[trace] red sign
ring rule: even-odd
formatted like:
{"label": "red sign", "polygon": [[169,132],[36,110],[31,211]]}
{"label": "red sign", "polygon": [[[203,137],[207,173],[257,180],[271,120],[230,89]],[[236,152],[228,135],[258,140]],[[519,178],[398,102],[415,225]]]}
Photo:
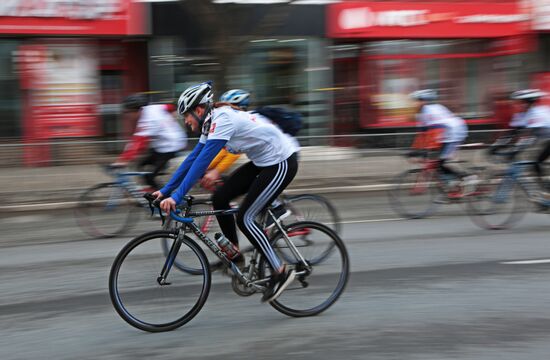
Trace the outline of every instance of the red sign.
{"label": "red sign", "polygon": [[24,45],[19,49],[17,62],[21,80],[22,87],[25,91],[25,99],[28,104],[25,114],[25,126],[24,137],[29,140],[38,139],[47,139],[69,137],[86,137],[98,135],[98,126],[97,107],[100,97],[97,73],[98,69],[97,48],[95,43],[83,40],[68,41],[46,42]]}
{"label": "red sign", "polygon": [[69,1],[49,0],[0,0],[0,34],[36,34],[59,35],[125,35],[142,34],[146,32],[145,4],[135,2],[131,0],[73,0]]}
{"label": "red sign", "polygon": [[[548,94],[550,94],[550,72],[541,72],[543,73],[539,73],[535,74],[532,82],[532,86],[533,88],[537,88],[547,93]],[[550,106],[550,96],[546,96],[541,99],[541,102],[545,105]]]}
{"label": "red sign", "polygon": [[370,2],[345,2],[330,5],[327,12],[328,36],[334,38],[483,38],[510,36],[519,34],[528,30],[530,15],[521,11],[518,3],[493,3],[489,4],[469,3],[402,3],[388,2],[384,3]]}

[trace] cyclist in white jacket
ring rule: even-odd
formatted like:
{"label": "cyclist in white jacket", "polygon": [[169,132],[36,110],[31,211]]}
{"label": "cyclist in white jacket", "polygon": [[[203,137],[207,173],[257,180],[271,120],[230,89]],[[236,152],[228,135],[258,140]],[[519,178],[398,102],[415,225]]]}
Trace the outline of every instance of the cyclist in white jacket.
{"label": "cyclist in white jacket", "polygon": [[138,168],[151,167],[151,171],[143,177],[151,192],[159,188],[155,178],[166,168],[169,161],[176,156],[178,151],[183,150],[187,144],[187,134],[172,114],[168,104],[148,104],[147,97],[142,94],[133,94],[124,99],[123,104],[124,113],[131,122],[137,122],[134,134],[122,153],[113,165],[117,167],[125,166],[134,161],[148,149],[148,154],[138,162]]}
{"label": "cyclist in white jacket", "polygon": [[541,104],[540,100],[548,94],[537,89],[526,89],[513,92],[511,98],[517,101],[520,108],[516,121],[521,124],[523,129],[523,134],[531,137],[532,141],[536,150],[534,169],[545,191],[550,191],[548,184],[544,184],[543,179],[545,175],[541,164],[550,157],[550,107]]}
{"label": "cyclist in white jacket", "polygon": [[441,149],[439,153],[439,169],[441,173],[462,179],[465,186],[471,185],[477,180],[477,176],[473,175],[469,175],[463,171],[449,166],[447,162],[454,157],[458,148],[466,138],[468,133],[468,129],[464,120],[454,114],[446,107],[436,102],[438,99],[438,94],[434,89],[417,90],[409,95],[418,102],[417,119],[419,131],[425,131],[430,129],[439,128],[443,129],[441,138],[437,141],[441,143]]}

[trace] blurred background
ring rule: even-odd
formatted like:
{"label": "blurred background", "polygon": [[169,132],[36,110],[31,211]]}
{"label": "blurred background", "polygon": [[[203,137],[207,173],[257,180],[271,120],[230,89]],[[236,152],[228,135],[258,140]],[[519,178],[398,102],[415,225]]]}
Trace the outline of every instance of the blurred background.
{"label": "blurred background", "polygon": [[[550,93],[550,0],[469,1],[453,0],[385,1],[285,0],[0,0],[0,270],[0,359],[179,359],[183,358],[336,359],[386,359],[440,360],[449,359],[547,359],[550,329],[548,271],[548,247],[548,216],[531,215],[515,229],[498,232],[483,230],[472,224],[460,204],[447,206],[430,219],[403,221],[390,207],[385,193],[394,178],[408,166],[400,155],[412,142],[416,125],[410,91],[426,88],[438,89],[443,104],[466,120],[470,131],[467,142],[491,142],[501,128],[507,127],[515,109],[508,96],[514,90],[536,87]],[[107,279],[114,256],[131,237],[159,227],[159,222],[141,221],[121,238],[94,240],[77,227],[72,210],[85,188],[114,179],[98,165],[115,161],[133,133],[135,124],[122,113],[121,101],[130,93],[145,93],[152,103],[173,103],[186,86],[213,79],[216,99],[228,89],[241,88],[251,92],[251,106],[280,105],[301,113],[304,125],[298,137],[302,147],[299,173],[289,188],[291,194],[310,192],[326,195],[340,213],[352,266],[352,280],[340,301],[323,316],[292,321],[260,304],[257,297],[239,298],[233,294],[227,277],[218,276],[207,307],[188,327],[160,336],[139,334],[117,317],[108,298]],[[472,164],[482,161],[477,150],[460,150],[460,157]],[[188,147],[172,165],[176,166],[197,141],[191,133]]]}
{"label": "blurred background", "polygon": [[[164,1],[96,0],[72,2],[16,0],[0,4],[0,140],[2,152],[0,166],[44,166],[65,164],[73,160],[94,162],[98,157],[119,152],[134,126],[122,119],[120,102],[127,94],[145,91],[153,102],[171,102],[187,85],[213,79],[217,96],[231,88],[242,88],[252,92],[252,105],[285,105],[302,113],[305,121],[303,144],[367,147],[373,145],[367,137],[337,140],[329,136],[405,132],[414,128],[413,108],[407,94],[419,88],[438,88],[445,105],[467,120],[472,129],[484,129],[507,123],[512,113],[506,97],[511,91],[530,86],[549,88],[550,44],[547,1],[482,1],[475,4],[459,1],[386,1],[382,2],[314,1],[222,1],[198,0]],[[400,144],[396,139],[373,142],[377,147]],[[328,136],[314,140],[311,136]]]}

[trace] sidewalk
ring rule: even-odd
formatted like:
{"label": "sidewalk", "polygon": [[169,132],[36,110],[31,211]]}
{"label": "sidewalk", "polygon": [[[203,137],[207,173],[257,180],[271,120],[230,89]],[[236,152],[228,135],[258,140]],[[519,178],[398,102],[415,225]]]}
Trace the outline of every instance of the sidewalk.
{"label": "sidewalk", "polygon": [[[381,190],[387,188],[387,184],[398,174],[411,166],[397,151],[379,150],[363,150],[351,148],[317,147],[304,147],[300,156],[300,166],[298,174],[287,190],[291,192],[331,192]],[[112,180],[102,171],[101,166],[89,165],[71,165],[64,166],[33,168],[0,168],[0,195],[4,201],[0,211],[12,210],[14,205],[34,205],[60,203],[68,203],[67,207],[73,205],[80,193],[85,189],[101,182],[108,182]],[[474,153],[463,152],[461,156],[471,161]],[[173,161],[173,166],[178,166],[182,158]],[[238,162],[248,161],[242,158]]]}

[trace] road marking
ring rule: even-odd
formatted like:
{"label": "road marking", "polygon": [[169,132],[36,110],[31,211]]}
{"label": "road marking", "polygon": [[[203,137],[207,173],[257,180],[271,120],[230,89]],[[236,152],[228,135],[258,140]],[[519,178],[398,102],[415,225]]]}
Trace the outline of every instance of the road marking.
{"label": "road marking", "polygon": [[537,260],[529,260],[511,261],[501,262],[501,264],[520,265],[537,264],[550,263],[550,259],[539,259]]}
{"label": "road marking", "polygon": [[340,222],[343,224],[348,224],[363,223],[380,222],[395,221],[400,220],[404,220],[404,218],[387,218],[385,219],[372,219],[362,220],[346,221]]}

